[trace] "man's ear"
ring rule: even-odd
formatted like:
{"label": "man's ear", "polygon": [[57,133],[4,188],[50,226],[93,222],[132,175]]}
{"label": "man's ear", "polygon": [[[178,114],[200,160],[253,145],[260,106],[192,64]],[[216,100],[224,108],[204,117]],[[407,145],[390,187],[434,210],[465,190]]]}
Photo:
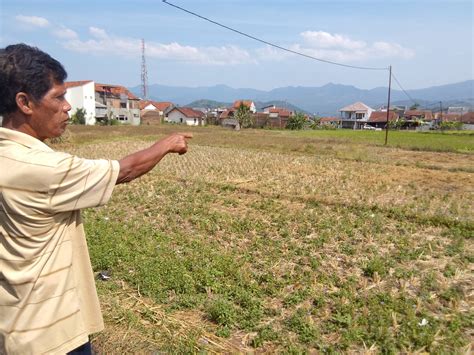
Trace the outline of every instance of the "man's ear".
{"label": "man's ear", "polygon": [[32,113],[32,102],[27,94],[23,92],[18,92],[16,95],[16,103],[19,110],[23,113],[27,115],[31,115]]}

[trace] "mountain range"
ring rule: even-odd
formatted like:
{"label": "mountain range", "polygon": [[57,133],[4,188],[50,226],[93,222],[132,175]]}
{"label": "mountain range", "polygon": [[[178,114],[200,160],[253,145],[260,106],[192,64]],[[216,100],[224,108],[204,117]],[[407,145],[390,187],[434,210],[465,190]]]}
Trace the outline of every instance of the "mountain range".
{"label": "mountain range", "polygon": [[[223,103],[229,103],[239,99],[247,99],[264,103],[276,101],[292,105],[310,113],[322,115],[337,115],[339,109],[355,102],[361,101],[375,109],[387,104],[387,96],[388,90],[385,86],[372,89],[360,89],[354,86],[330,83],[320,87],[293,87],[293,86],[278,88],[268,91],[246,88],[233,88],[226,85],[219,85],[207,87],[182,87],[153,84],[148,87],[149,99],[160,101],[170,101],[176,104],[184,106],[198,100],[211,100]],[[416,102],[422,107],[426,107],[439,110],[440,104],[445,108],[449,106],[459,106],[474,107],[474,80],[468,80],[463,82],[412,90],[395,90],[392,85],[391,96],[391,104],[398,105],[411,106]],[[139,97],[141,86],[129,88],[134,93]]]}

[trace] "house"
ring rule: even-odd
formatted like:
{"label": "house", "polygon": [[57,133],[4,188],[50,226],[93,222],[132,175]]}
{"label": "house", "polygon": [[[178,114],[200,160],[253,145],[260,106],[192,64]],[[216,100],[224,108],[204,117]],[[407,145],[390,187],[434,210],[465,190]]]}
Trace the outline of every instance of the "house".
{"label": "house", "polygon": [[[377,128],[384,128],[386,127],[387,119],[387,112],[385,111],[373,111],[370,116],[367,122],[367,125]],[[397,121],[399,117],[398,113],[394,111],[390,110],[388,116],[389,123],[391,121]]]}
{"label": "house", "polygon": [[287,124],[289,119],[293,114],[293,112],[288,110],[288,109],[276,107],[273,107],[268,109],[268,126],[274,128],[285,128]]}
{"label": "house", "polygon": [[86,109],[85,125],[94,125],[98,121],[104,120],[110,118],[116,119],[123,123],[128,123],[134,125],[140,125],[140,118],[139,99],[123,86],[106,84],[98,84],[91,80],[85,81],[74,81],[65,83],[66,89],[66,98],[71,106],[71,113],[73,114],[80,108]]}
{"label": "house", "polygon": [[433,115],[432,111],[428,110],[408,110],[404,112],[403,116],[405,120],[409,122],[412,121],[421,121],[430,122],[434,120],[435,118]]}
{"label": "house", "polygon": [[463,124],[463,129],[470,130],[474,130],[474,112],[466,112],[468,113],[464,113],[461,117],[460,120]]}
{"label": "house", "polygon": [[459,113],[437,113],[436,118],[441,122],[459,122],[463,123],[463,128],[467,129],[471,129],[468,127],[474,125],[474,112],[468,112],[463,114]]}
{"label": "house", "polygon": [[120,121],[120,122],[135,125],[140,125],[140,116],[139,99],[126,88],[120,85],[102,84],[95,84],[96,101],[106,106],[107,112],[107,116],[97,117],[103,119],[107,117],[111,117]]}
{"label": "house", "polygon": [[191,108],[183,107],[174,107],[166,114],[165,119],[166,122],[181,124],[192,125],[190,126],[204,125],[206,121],[205,118],[205,114],[201,111],[195,110]]}
{"label": "house", "polygon": [[341,118],[339,117],[322,117],[321,119],[320,117],[319,124],[321,126],[329,126],[340,127],[341,123]]}
{"label": "house", "polygon": [[220,123],[223,127],[230,128],[238,130],[240,129],[240,125],[236,118],[234,116],[236,109],[232,108],[225,109],[219,116],[219,119]]}
{"label": "house", "polygon": [[447,113],[450,114],[458,113],[462,115],[469,112],[470,111],[469,107],[461,106],[451,106],[447,108]]}
{"label": "house", "polygon": [[160,102],[149,100],[143,100],[139,102],[140,111],[141,110],[142,112],[147,111],[157,111],[160,115],[164,115],[167,110],[172,108],[172,106],[176,106],[171,102]]}
{"label": "house", "polygon": [[165,114],[172,108],[176,105],[170,102],[160,102],[149,100],[141,100],[139,104],[141,115],[141,120],[142,124],[150,125],[151,124],[160,124],[164,118]]}
{"label": "house", "polygon": [[357,102],[345,107],[344,107],[339,110],[341,113],[341,127],[344,128],[360,129],[364,124],[366,124],[370,116],[374,109],[361,102]]}
{"label": "house", "polygon": [[233,107],[236,111],[241,105],[247,106],[250,110],[251,113],[256,113],[256,107],[253,101],[249,100],[237,100],[233,102]]}

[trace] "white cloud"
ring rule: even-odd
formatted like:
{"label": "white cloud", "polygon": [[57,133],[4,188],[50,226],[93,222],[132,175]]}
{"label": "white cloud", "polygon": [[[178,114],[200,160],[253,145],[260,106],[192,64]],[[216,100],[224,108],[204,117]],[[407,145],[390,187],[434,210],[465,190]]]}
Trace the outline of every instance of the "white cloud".
{"label": "white cloud", "polygon": [[60,27],[54,29],[50,32],[56,37],[62,39],[74,39],[78,38],[78,36],[76,32],[64,26],[60,26]]}
{"label": "white cloud", "polygon": [[355,41],[343,35],[337,34],[332,34],[327,32],[321,31],[305,31],[300,34],[310,47],[323,48],[339,48],[353,50],[360,49],[366,47],[367,45],[364,41]]}
{"label": "white cloud", "polygon": [[105,30],[100,28],[93,27],[89,27],[89,33],[94,37],[98,39],[104,40],[108,39],[108,36]]}
{"label": "white cloud", "polygon": [[49,26],[50,24],[48,20],[42,17],[35,16],[31,16],[17,15],[15,18],[17,21],[25,25],[27,25],[44,28]]}
{"label": "white cloud", "polygon": [[[303,40],[302,44],[298,43],[289,46],[288,49],[321,59],[326,60],[344,63],[351,62],[361,62],[369,59],[392,58],[398,57],[408,59],[414,56],[415,52],[396,43],[381,42],[375,42],[371,44],[360,40],[354,40],[347,36],[339,34],[333,34],[322,31],[305,31],[300,34]],[[258,57],[263,60],[282,60],[288,57],[289,53],[268,46],[257,50]]]}
{"label": "white cloud", "polygon": [[[245,63],[254,63],[255,60],[248,51],[232,45],[219,47],[198,47],[182,45],[178,43],[174,42],[167,44],[148,42],[146,45],[146,54],[148,58],[154,58],[198,63],[199,64],[224,65],[233,65]],[[103,29],[94,27],[90,27],[89,32],[93,38],[85,40],[76,39],[71,41],[63,42],[63,46],[67,49],[74,51],[86,53],[123,55],[136,57],[140,55],[141,47],[140,39],[123,38],[110,35]]]}

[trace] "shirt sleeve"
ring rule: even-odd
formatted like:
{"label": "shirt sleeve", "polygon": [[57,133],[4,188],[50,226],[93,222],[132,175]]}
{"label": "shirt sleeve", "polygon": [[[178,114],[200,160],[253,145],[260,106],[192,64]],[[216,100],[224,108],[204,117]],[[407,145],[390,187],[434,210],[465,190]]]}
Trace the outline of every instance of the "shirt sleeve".
{"label": "shirt sleeve", "polygon": [[48,205],[51,212],[63,212],[98,206],[105,204],[110,198],[116,183],[120,168],[119,162],[114,160],[94,160],[84,159],[69,155],[59,161],[54,170],[49,192],[49,201]]}

